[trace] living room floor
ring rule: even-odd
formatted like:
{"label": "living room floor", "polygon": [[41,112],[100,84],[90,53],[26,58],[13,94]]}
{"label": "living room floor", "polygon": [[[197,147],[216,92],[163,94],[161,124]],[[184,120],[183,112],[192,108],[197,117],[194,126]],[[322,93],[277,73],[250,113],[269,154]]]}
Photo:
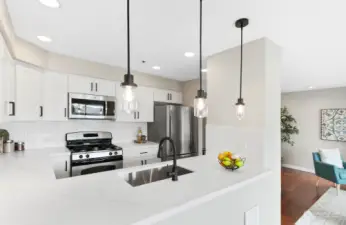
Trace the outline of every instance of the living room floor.
{"label": "living room floor", "polygon": [[[315,185],[318,177],[313,174],[306,172],[285,168],[282,168],[281,174],[282,178],[281,183],[282,190],[281,197],[281,225],[294,225],[297,220],[303,215],[303,213],[311,207],[329,188],[333,186],[333,183],[322,179],[320,179],[319,188],[317,189]],[[346,187],[342,187],[343,190],[346,190]]]}

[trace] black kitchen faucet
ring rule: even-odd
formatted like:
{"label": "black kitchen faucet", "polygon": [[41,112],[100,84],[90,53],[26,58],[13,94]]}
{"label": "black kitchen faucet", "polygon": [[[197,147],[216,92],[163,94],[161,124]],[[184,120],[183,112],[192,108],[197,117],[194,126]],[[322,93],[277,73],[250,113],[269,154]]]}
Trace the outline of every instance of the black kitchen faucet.
{"label": "black kitchen faucet", "polygon": [[165,141],[169,141],[171,145],[171,147],[173,151],[173,163],[172,172],[169,172],[166,174],[170,177],[172,177],[172,181],[178,181],[178,177],[177,166],[177,158],[176,149],[173,140],[169,137],[164,137],[164,138],[160,140],[158,153],[157,157],[160,158],[160,153],[162,150],[162,145],[163,145]]}

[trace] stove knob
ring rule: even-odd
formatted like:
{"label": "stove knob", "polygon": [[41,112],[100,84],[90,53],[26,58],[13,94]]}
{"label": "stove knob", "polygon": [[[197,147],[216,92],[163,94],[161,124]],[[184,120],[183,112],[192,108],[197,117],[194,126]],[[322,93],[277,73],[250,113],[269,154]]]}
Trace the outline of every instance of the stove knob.
{"label": "stove knob", "polygon": [[112,152],[109,152],[109,155],[112,156]]}
{"label": "stove knob", "polygon": [[82,159],[83,157],[83,155],[79,155],[79,158]]}
{"label": "stove knob", "polygon": [[115,152],[114,151],[114,155],[117,155],[119,153]]}
{"label": "stove knob", "polygon": [[86,158],[89,158],[89,154],[88,155],[87,153]]}

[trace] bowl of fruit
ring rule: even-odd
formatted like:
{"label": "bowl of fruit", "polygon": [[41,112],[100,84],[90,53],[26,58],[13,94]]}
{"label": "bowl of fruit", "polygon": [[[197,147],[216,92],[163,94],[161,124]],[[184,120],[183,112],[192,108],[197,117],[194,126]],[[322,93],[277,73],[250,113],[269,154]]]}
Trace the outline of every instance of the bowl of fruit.
{"label": "bowl of fruit", "polygon": [[218,158],[219,164],[223,167],[227,169],[236,170],[244,166],[246,160],[247,159],[231,152],[227,151],[224,152],[220,153],[219,152]]}

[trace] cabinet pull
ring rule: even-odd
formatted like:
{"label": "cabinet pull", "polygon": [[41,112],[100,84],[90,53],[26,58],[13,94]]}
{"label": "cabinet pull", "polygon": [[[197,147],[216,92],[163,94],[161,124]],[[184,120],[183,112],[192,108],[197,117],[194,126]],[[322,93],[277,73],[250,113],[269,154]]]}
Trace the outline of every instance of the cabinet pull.
{"label": "cabinet pull", "polygon": [[147,154],[149,152],[140,152],[140,154]]}
{"label": "cabinet pull", "polygon": [[15,116],[15,102],[11,102],[13,101],[9,102],[9,103],[11,106],[11,114],[8,115],[11,116]]}
{"label": "cabinet pull", "polygon": [[64,116],[66,119],[67,115],[67,110],[68,109],[64,108]]}
{"label": "cabinet pull", "polygon": [[40,106],[40,117],[43,117],[43,106]]}
{"label": "cabinet pull", "polygon": [[93,91],[93,83],[91,81],[90,85],[91,83],[91,87],[90,90]]}
{"label": "cabinet pull", "polygon": [[169,92],[167,95],[167,100],[169,100]]}
{"label": "cabinet pull", "polygon": [[170,100],[172,100],[172,94],[170,92]]}
{"label": "cabinet pull", "polygon": [[66,160],[65,163],[65,171],[68,171],[68,164]]}
{"label": "cabinet pull", "polygon": [[137,113],[137,119],[141,118],[140,117],[140,113],[138,111]]}
{"label": "cabinet pull", "polygon": [[136,112],[134,112],[134,119],[136,119]]}
{"label": "cabinet pull", "polygon": [[95,89],[97,93],[98,91],[98,83],[95,83]]}

